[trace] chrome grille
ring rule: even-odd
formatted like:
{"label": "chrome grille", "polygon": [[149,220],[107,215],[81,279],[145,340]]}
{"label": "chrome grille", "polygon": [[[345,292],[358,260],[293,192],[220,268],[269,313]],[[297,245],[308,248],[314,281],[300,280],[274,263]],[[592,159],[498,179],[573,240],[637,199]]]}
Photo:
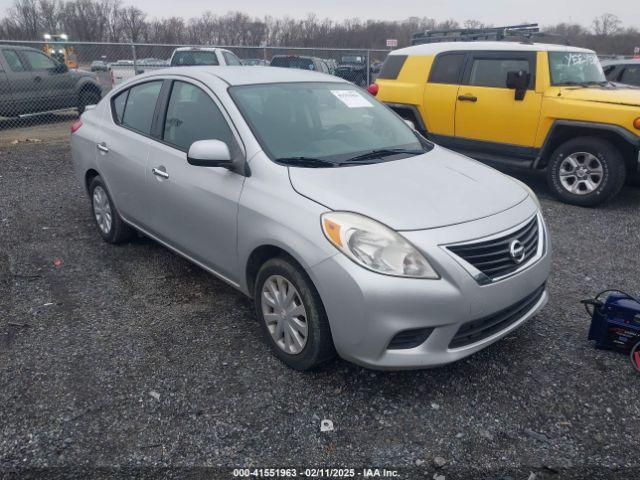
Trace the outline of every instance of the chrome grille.
{"label": "chrome grille", "polygon": [[[537,255],[539,250],[540,227],[537,215],[524,225],[509,233],[486,240],[455,245],[450,245],[445,248],[466,262],[490,280],[494,280],[509,275],[528,263]],[[516,250],[520,255],[514,257],[512,248],[516,244]]]}

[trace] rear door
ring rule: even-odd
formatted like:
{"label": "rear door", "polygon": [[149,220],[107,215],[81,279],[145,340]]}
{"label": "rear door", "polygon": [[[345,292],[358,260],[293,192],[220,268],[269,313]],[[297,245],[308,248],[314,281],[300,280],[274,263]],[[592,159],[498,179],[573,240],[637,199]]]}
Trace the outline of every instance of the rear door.
{"label": "rear door", "polygon": [[95,146],[98,153],[98,169],[106,183],[120,214],[126,219],[144,228],[148,227],[149,221],[147,214],[145,192],[145,183],[147,174],[146,165],[149,148],[152,143],[152,126],[156,112],[156,106],[163,82],[162,80],[152,80],[136,84],[111,98],[111,119],[107,119],[101,138]]}
{"label": "rear door", "polygon": [[0,116],[6,116],[11,115],[15,107],[14,101],[12,95],[10,86],[3,60],[4,59],[0,58]]}
{"label": "rear door", "polygon": [[640,64],[627,64],[629,65],[624,65],[618,81],[621,83],[634,86],[640,86]]}
{"label": "rear door", "polygon": [[436,56],[429,74],[428,82],[424,91],[424,112],[423,117],[427,122],[427,130],[430,135],[455,136],[455,113],[458,90],[462,77],[466,56],[466,52],[446,52]]}
{"label": "rear door", "polygon": [[[512,147],[533,147],[536,135],[543,93],[535,91],[536,52],[471,52],[466,64],[462,84],[458,90],[455,118],[455,134],[458,139],[484,141],[487,148],[499,150],[504,146],[504,153],[508,155]],[[524,71],[530,74],[529,86],[524,99],[515,100],[515,91],[506,87],[507,75],[509,71]],[[475,148],[482,148],[481,144]]]}
{"label": "rear door", "polygon": [[17,50],[11,49],[1,49],[4,63],[7,67],[6,74],[8,82],[8,87],[11,92],[14,103],[17,108],[13,111],[17,115],[31,113],[39,111],[38,88],[34,81],[32,74],[23,58],[19,55]]}

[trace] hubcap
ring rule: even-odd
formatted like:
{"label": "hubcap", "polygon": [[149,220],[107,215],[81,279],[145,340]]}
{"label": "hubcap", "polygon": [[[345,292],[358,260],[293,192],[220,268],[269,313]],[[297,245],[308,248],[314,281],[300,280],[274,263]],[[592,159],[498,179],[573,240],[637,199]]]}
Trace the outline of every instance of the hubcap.
{"label": "hubcap", "polygon": [[282,276],[278,275],[272,275],[264,283],[261,294],[261,306],[264,319],[271,336],[280,349],[289,354],[299,354],[305,347],[308,337],[308,324],[306,311],[299,293],[292,283]]}
{"label": "hubcap", "polygon": [[604,173],[602,164],[599,158],[592,154],[587,152],[577,152],[566,157],[562,162],[560,166],[559,178],[562,185],[565,189],[571,193],[579,195],[585,195],[593,192],[599,187],[603,180]]}
{"label": "hubcap", "polygon": [[104,189],[100,186],[96,186],[93,192],[92,200],[94,215],[98,226],[104,234],[108,234],[112,227],[112,212],[108,197]]}

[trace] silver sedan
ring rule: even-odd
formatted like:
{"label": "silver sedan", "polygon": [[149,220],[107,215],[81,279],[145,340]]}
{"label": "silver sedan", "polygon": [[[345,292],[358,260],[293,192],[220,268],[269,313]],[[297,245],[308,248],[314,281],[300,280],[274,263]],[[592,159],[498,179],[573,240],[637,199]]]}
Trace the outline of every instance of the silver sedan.
{"label": "silver sedan", "polygon": [[273,68],[183,67],[143,74],[111,91],[97,106],[88,110],[72,128],[72,151],[77,178],[87,190],[98,233],[109,243],[123,242],[138,230],[242,291],[254,300],[258,318],[273,352],[289,366],[305,371],[337,355],[369,368],[396,369],[428,367],[453,362],[489,345],[528,321],[548,301],[545,286],[550,267],[550,245],[536,196],[521,183],[486,166],[432,144],[374,98],[345,80],[315,72]]}

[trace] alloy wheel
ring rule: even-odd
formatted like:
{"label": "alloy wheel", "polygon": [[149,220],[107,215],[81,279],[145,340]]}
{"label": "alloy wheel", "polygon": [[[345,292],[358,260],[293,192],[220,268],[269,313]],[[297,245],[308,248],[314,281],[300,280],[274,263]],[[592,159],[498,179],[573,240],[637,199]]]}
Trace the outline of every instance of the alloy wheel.
{"label": "alloy wheel", "polygon": [[94,215],[99,228],[107,236],[111,230],[113,221],[112,212],[109,200],[105,190],[100,186],[96,186],[93,191],[92,200]]}
{"label": "alloy wheel", "polygon": [[559,178],[562,185],[568,192],[579,195],[584,195],[589,194],[597,190],[603,180],[604,174],[602,163],[598,157],[588,152],[576,152],[564,158],[560,165]]}

